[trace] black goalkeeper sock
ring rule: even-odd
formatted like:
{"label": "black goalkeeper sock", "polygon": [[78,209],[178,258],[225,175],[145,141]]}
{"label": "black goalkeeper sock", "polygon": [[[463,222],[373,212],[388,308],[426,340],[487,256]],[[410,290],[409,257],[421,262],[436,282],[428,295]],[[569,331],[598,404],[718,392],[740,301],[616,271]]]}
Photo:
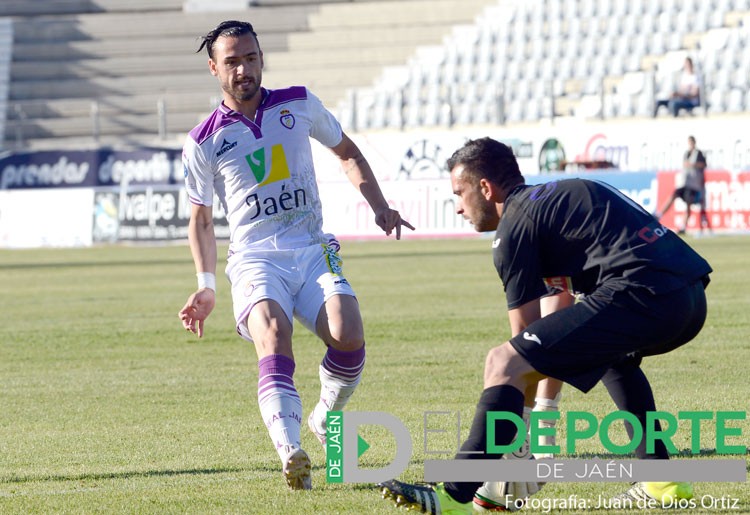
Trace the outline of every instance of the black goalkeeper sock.
{"label": "black goalkeeper sock", "polygon": [[[645,435],[647,431],[661,431],[660,421],[655,420],[652,428],[646,428],[646,412],[655,410],[655,403],[650,383],[639,366],[639,361],[625,361],[609,369],[601,380],[617,406],[620,410],[629,412],[636,416],[642,426],[644,436],[635,450],[636,456],[640,459],[668,459],[669,455],[663,441],[657,439],[654,443],[654,453],[647,453]],[[633,427],[629,422],[625,422],[626,431],[631,441],[634,435]]]}
{"label": "black goalkeeper sock", "polygon": [[[456,455],[456,459],[498,459],[503,455],[497,454],[486,454],[487,434],[487,413],[493,411],[500,411],[511,412],[522,418],[524,403],[524,394],[514,387],[509,385],[500,385],[487,388],[482,393],[479,400],[468,438],[461,447],[460,452]],[[473,498],[476,491],[484,482],[451,482],[445,484],[445,489],[454,500],[463,503],[470,502]],[[516,435],[517,427],[511,420],[498,420],[494,422],[495,436],[495,444],[500,445],[506,445],[512,442]],[[481,451],[477,453],[468,453],[472,451]]]}

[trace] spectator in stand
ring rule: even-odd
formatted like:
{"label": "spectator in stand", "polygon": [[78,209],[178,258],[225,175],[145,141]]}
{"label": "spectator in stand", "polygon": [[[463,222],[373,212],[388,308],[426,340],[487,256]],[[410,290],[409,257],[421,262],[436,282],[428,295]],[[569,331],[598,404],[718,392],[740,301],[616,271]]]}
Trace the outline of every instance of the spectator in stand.
{"label": "spectator in stand", "polygon": [[700,76],[695,72],[693,62],[691,58],[687,56],[677,86],[668,99],[661,99],[656,101],[654,108],[654,117],[656,117],[660,107],[666,106],[675,118],[681,109],[691,110],[700,105],[702,82]]}

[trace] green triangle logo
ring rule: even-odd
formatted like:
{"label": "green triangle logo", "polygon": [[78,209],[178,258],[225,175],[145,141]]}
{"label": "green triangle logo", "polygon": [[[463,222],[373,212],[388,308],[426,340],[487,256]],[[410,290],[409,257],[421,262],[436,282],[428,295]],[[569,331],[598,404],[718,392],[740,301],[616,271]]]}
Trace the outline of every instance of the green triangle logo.
{"label": "green triangle logo", "polygon": [[370,446],[359,434],[358,436],[358,458],[362,456],[370,447]]}

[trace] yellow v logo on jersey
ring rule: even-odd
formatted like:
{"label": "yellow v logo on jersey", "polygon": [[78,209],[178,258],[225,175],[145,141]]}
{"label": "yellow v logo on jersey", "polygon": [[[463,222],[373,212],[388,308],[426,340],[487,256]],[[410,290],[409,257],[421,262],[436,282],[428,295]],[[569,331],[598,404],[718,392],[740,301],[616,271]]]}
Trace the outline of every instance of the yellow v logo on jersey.
{"label": "yellow v logo on jersey", "polygon": [[[246,159],[259,186],[265,185],[285,179],[290,178],[290,173],[283,147],[280,143],[271,147],[271,158],[269,167],[266,166],[266,148],[262,147],[258,149],[250,155],[245,156]],[[266,171],[268,167],[268,174]]]}

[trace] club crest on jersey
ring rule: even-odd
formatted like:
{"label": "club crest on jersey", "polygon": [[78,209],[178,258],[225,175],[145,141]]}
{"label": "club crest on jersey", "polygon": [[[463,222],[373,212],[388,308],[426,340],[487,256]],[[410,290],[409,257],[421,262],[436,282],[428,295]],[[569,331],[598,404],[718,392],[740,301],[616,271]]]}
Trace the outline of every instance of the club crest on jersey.
{"label": "club crest on jersey", "polygon": [[283,126],[291,130],[294,126],[296,121],[293,114],[287,109],[283,109],[281,112],[280,121]]}

